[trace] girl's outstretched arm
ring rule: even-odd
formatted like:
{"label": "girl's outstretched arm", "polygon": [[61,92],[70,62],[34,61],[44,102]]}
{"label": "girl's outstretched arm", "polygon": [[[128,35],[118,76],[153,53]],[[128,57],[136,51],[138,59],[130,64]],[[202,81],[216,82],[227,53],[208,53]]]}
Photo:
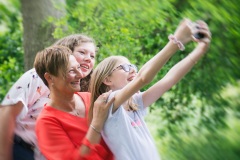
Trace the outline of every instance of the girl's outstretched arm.
{"label": "girl's outstretched arm", "polygon": [[158,99],[168,90],[183,78],[192,68],[196,63],[206,52],[209,47],[211,36],[211,34],[209,30],[207,25],[203,22],[199,21],[200,30],[199,30],[203,35],[204,33],[204,38],[200,39],[195,39],[193,40],[198,42],[198,43],[197,47],[186,57],[178,63],[172,67],[166,75],[159,81],[143,93],[143,98],[144,106],[148,106],[155,102]]}
{"label": "girl's outstretched arm", "polygon": [[[142,67],[137,75],[132,82],[131,82],[115,95],[114,107],[113,110],[115,110],[135,93],[139,91],[142,87],[151,82],[154,77],[162,67],[169,59],[179,48],[179,45],[176,44],[171,41],[169,41],[165,47],[158,53],[152,58]],[[191,20],[185,19],[179,25],[174,34],[174,36],[177,40],[183,44],[183,45],[188,43],[192,38],[192,33],[193,31],[191,27],[189,27],[189,24],[191,24]]]}

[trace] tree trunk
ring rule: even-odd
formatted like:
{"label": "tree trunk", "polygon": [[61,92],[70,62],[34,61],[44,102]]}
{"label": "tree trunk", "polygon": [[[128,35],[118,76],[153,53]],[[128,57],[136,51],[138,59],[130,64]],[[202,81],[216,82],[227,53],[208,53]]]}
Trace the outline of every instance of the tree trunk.
{"label": "tree trunk", "polygon": [[[27,70],[33,67],[33,64],[36,53],[41,50],[51,45],[55,40],[52,34],[55,28],[54,24],[47,23],[47,19],[50,17],[56,18],[58,19],[64,16],[66,12],[64,8],[66,4],[65,0],[21,0],[21,10],[23,18],[23,28],[24,26],[23,33],[23,38],[24,56],[25,70]],[[58,8],[55,7],[58,6]]]}

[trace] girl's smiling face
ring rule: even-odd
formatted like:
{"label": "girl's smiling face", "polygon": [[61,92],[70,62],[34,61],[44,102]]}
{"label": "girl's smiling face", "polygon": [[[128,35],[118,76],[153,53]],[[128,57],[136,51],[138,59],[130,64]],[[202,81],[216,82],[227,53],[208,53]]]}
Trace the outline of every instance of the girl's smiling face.
{"label": "girl's smiling face", "polygon": [[93,68],[95,63],[96,49],[95,45],[94,44],[90,42],[85,42],[87,43],[82,43],[82,44],[74,48],[73,54],[75,57],[77,61],[80,65],[81,70],[83,74],[83,76],[82,78],[86,77],[91,72]]}
{"label": "girl's smiling face", "polygon": [[114,68],[111,73],[108,77],[109,82],[111,82],[109,86],[113,91],[121,89],[134,79],[137,73],[137,67],[136,69],[135,65],[130,64],[130,63],[127,59],[123,59],[120,61],[114,67]]}

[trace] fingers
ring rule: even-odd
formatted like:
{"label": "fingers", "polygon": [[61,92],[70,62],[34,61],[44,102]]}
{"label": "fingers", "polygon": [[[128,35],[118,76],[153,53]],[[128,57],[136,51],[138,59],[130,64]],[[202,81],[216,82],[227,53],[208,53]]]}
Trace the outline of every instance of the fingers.
{"label": "fingers", "polygon": [[109,96],[112,92],[112,90],[111,90],[107,92],[102,94],[101,96],[102,98],[102,102],[107,103],[108,98]]}
{"label": "fingers", "polygon": [[115,99],[115,97],[111,98],[108,102],[109,95],[113,92],[111,90],[107,92],[101,95],[103,95],[103,101],[105,104],[104,108],[109,108],[113,103]]}
{"label": "fingers", "polygon": [[200,20],[197,21],[193,24],[191,29],[192,33],[192,37],[194,41],[199,42],[210,43],[211,39],[211,33],[208,26],[204,21]]}
{"label": "fingers", "polygon": [[103,124],[107,118],[109,111],[110,106],[112,105],[115,99],[114,97],[112,98],[108,101],[109,96],[112,92],[111,90],[107,92],[100,95],[94,103],[93,112],[93,117],[92,121],[93,121],[99,125]]}
{"label": "fingers", "polygon": [[201,20],[197,20],[196,23],[200,28],[203,28],[208,29],[208,26],[206,22],[205,24],[205,22]]}
{"label": "fingers", "polygon": [[103,93],[103,96],[106,98],[110,97],[109,96],[112,92],[112,90],[109,91],[105,93]]}
{"label": "fingers", "polygon": [[113,92],[111,90],[107,92],[100,95],[94,103],[95,106],[101,106],[103,108],[109,108],[111,106],[115,99],[114,97],[112,98],[108,101],[109,95]]}
{"label": "fingers", "polygon": [[191,25],[192,21],[189,19],[188,18],[184,18],[182,22],[181,23],[181,24],[184,23],[188,26]]}
{"label": "fingers", "polygon": [[113,103],[115,101],[115,97],[111,98],[108,102],[107,101],[106,108],[110,108],[110,107]]}

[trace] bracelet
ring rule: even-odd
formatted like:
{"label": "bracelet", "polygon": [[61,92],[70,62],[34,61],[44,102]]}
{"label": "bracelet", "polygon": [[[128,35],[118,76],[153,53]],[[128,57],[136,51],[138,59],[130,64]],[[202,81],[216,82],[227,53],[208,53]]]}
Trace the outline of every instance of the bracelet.
{"label": "bracelet", "polygon": [[90,126],[93,130],[99,134],[101,134],[101,132],[96,129],[91,123]]}
{"label": "bracelet", "polygon": [[178,40],[177,39],[174,35],[170,34],[168,37],[169,40],[173,42],[173,44],[177,44],[178,47],[182,52],[185,48],[183,44],[181,44],[183,43]]}

